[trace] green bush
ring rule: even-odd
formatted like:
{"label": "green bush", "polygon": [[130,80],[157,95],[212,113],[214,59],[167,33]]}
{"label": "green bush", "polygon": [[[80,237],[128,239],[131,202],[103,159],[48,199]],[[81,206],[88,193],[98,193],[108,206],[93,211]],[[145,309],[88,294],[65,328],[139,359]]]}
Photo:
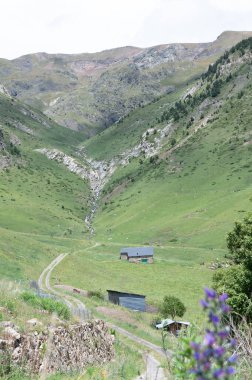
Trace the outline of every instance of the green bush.
{"label": "green bush", "polygon": [[67,306],[63,303],[59,301],[57,301],[51,298],[43,298],[31,292],[26,291],[21,294],[21,298],[26,302],[35,308],[38,308],[49,311],[51,313],[55,313],[60,317],[67,320],[70,318],[70,312]]}
{"label": "green bush", "polygon": [[250,215],[246,217],[240,222],[236,222],[233,230],[228,234],[227,241],[227,246],[230,252],[232,260],[237,264],[243,263],[246,268],[252,270],[252,216]]}
{"label": "green bush", "polygon": [[177,316],[182,318],[186,310],[186,308],[182,302],[176,297],[172,296],[165,296],[162,303],[159,307],[159,313],[160,313],[162,317],[166,318],[170,316],[173,319]]}
{"label": "green bush", "polygon": [[88,297],[95,297],[99,299],[104,300],[104,294],[103,294],[101,289],[97,290],[88,291]]}

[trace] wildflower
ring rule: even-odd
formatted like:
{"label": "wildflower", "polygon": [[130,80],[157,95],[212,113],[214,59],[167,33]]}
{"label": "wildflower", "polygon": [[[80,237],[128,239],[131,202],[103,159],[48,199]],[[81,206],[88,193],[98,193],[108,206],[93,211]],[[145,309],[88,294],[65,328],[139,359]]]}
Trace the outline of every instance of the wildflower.
{"label": "wildflower", "polygon": [[221,378],[225,373],[223,370],[223,369],[220,368],[220,369],[215,370],[213,373],[213,377],[217,379]]}
{"label": "wildflower", "polygon": [[235,362],[236,358],[234,354],[230,355],[230,351],[234,348],[236,343],[233,339],[229,340],[229,327],[224,325],[224,321],[226,316],[230,310],[230,307],[225,303],[229,296],[225,293],[219,296],[216,293],[213,289],[205,288],[205,300],[201,300],[201,305],[208,313],[208,320],[212,327],[207,329],[202,343],[191,342],[191,347],[195,363],[194,367],[189,372],[195,375],[197,380],[202,379],[202,380],[217,379],[227,379],[235,373],[235,369],[228,364]]}
{"label": "wildflower", "polygon": [[230,343],[231,347],[235,347],[237,343],[236,339],[231,339]]}
{"label": "wildflower", "polygon": [[211,311],[209,314],[209,318],[210,322],[211,322],[216,325],[220,322],[220,318]]}
{"label": "wildflower", "polygon": [[233,354],[228,358],[228,362],[233,363],[235,363],[237,359],[237,356],[234,354]]}
{"label": "wildflower", "polygon": [[228,329],[223,330],[218,331],[218,333],[217,333],[221,340],[223,340],[227,338],[229,334],[229,333]]}
{"label": "wildflower", "polygon": [[191,342],[190,344],[191,348],[192,348],[196,351],[200,348],[200,344],[199,344],[195,342]]}
{"label": "wildflower", "polygon": [[220,358],[225,352],[225,348],[220,346],[218,347],[214,350],[215,357],[216,356],[218,358]]}
{"label": "wildflower", "polygon": [[207,346],[211,346],[215,343],[215,339],[214,334],[210,333],[207,333],[205,336],[204,340],[204,344]]}
{"label": "wildflower", "polygon": [[203,308],[206,309],[209,307],[209,303],[205,300],[201,300],[200,303]]}
{"label": "wildflower", "polygon": [[228,375],[232,375],[235,374],[235,369],[232,367],[228,367],[226,370],[226,374]]}
{"label": "wildflower", "polygon": [[204,290],[205,290],[205,292],[206,296],[210,299],[214,299],[216,296],[216,292],[212,289],[210,289],[206,287]]}
{"label": "wildflower", "polygon": [[219,301],[221,302],[225,302],[228,298],[228,294],[227,293],[223,293],[223,294],[219,296]]}
{"label": "wildflower", "polygon": [[221,307],[221,311],[222,309],[223,313],[228,314],[226,313],[230,312],[230,310],[231,310],[229,305],[225,304],[222,304]]}

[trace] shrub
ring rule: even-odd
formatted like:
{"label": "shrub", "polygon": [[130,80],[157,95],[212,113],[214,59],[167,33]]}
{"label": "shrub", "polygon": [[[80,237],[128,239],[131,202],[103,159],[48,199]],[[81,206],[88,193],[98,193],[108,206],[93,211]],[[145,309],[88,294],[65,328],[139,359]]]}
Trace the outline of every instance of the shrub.
{"label": "shrub", "polygon": [[227,241],[227,246],[231,254],[231,258],[236,264],[243,263],[247,268],[252,270],[252,215],[244,218],[243,222],[236,222],[233,230],[228,234]]}
{"label": "shrub", "polygon": [[104,300],[104,294],[103,294],[101,289],[97,290],[88,291],[88,297],[95,297],[99,299]]}
{"label": "shrub", "polygon": [[172,147],[176,145],[176,140],[177,139],[173,138],[171,140],[171,145]]}
{"label": "shrub", "polygon": [[162,303],[159,307],[159,311],[162,317],[166,318],[169,316],[173,317],[171,318],[173,319],[176,317],[174,316],[182,317],[184,314],[186,310],[186,308],[182,302],[176,297],[172,296],[165,296]]}
{"label": "shrub", "polygon": [[243,265],[234,265],[229,268],[220,270],[219,270],[214,274],[213,279],[213,285],[215,289],[218,293],[225,292],[229,294],[228,304],[232,307],[232,316],[236,322],[243,316],[246,317],[248,321],[252,319],[252,303],[250,299],[250,295],[252,291],[252,276],[251,272],[243,267]]}

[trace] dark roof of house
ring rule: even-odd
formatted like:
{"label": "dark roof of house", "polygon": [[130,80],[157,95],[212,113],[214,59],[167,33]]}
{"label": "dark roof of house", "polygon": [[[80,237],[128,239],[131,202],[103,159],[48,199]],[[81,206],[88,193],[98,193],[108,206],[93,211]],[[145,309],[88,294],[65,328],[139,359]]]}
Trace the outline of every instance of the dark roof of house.
{"label": "dark roof of house", "polygon": [[130,293],[118,291],[107,289],[107,292],[110,293],[115,293],[128,296],[132,296],[132,297],[136,296],[145,298],[146,296],[144,295],[132,293]]}
{"label": "dark roof of house", "polygon": [[122,254],[127,254],[129,258],[130,257],[149,256],[153,256],[154,255],[154,251],[153,247],[130,247],[126,248],[122,248],[120,252]]}

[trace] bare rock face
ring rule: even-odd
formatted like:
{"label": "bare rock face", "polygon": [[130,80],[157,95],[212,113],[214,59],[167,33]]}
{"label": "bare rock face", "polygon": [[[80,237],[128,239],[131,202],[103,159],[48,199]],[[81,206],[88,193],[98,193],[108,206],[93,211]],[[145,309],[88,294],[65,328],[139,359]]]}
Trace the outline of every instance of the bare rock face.
{"label": "bare rock face", "polygon": [[42,324],[37,318],[33,318],[31,319],[26,321],[26,324],[32,326],[42,326]]}
{"label": "bare rock face", "polygon": [[4,138],[2,130],[0,128],[0,150],[3,150],[5,146],[4,143]]}
{"label": "bare rock face", "polygon": [[114,355],[113,340],[104,321],[100,320],[96,320],[66,327],[51,328],[45,332],[35,332],[22,335],[8,327],[3,339],[0,340],[0,353],[11,352],[12,360],[14,365],[23,366],[29,371],[33,373],[46,373],[61,372],[80,371],[88,365],[97,364],[101,364],[111,360]]}
{"label": "bare rock face", "polygon": [[9,92],[6,87],[2,84],[0,82],[0,94],[2,94],[8,97],[11,97]]}

